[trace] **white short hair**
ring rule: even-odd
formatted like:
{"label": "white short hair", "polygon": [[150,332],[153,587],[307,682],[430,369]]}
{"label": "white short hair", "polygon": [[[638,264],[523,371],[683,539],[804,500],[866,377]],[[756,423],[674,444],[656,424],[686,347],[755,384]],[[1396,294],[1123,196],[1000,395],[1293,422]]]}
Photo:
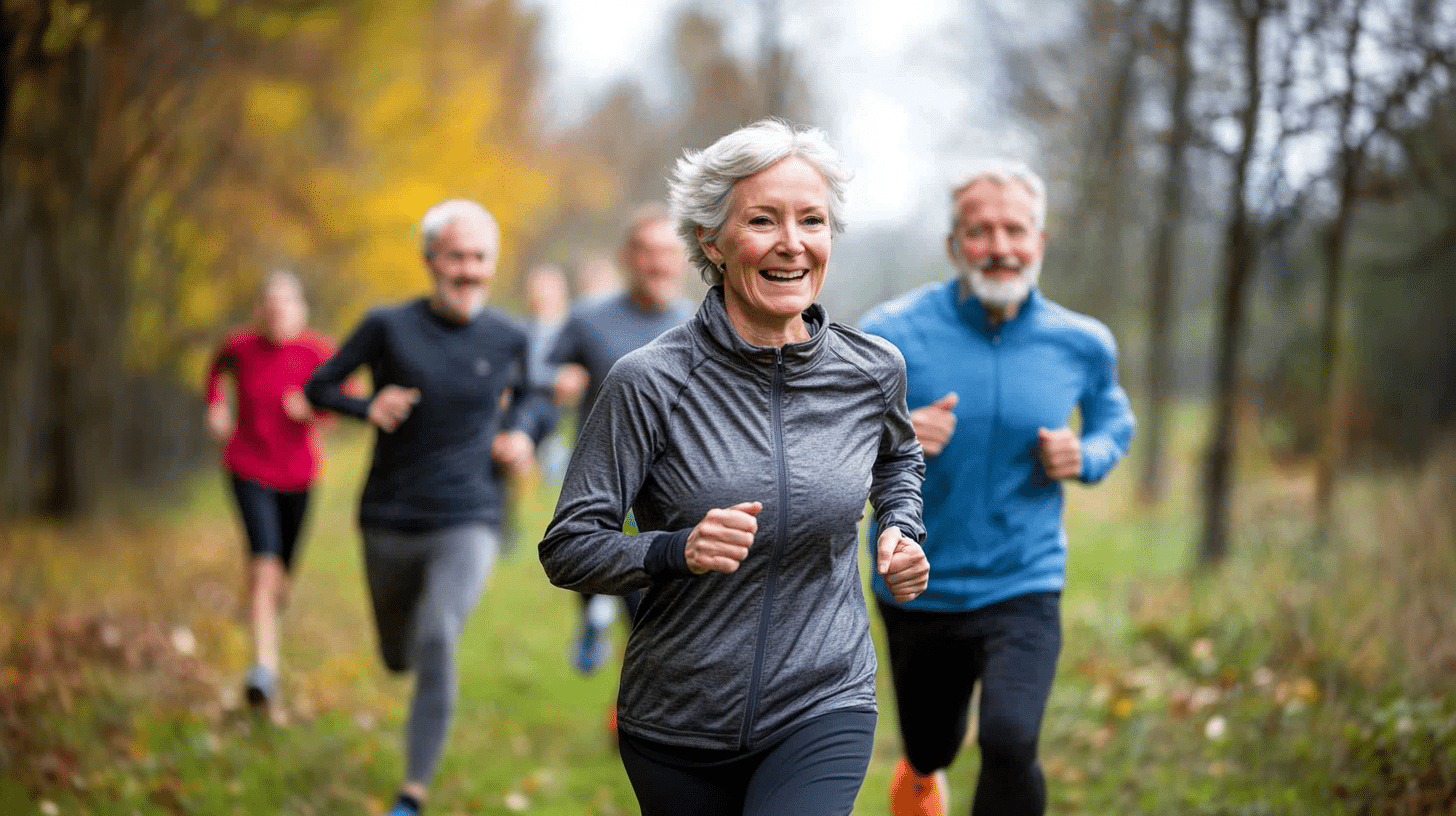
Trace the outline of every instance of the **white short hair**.
{"label": "white short hair", "polygon": [[950,230],[953,235],[958,227],[959,213],[957,201],[961,193],[978,181],[990,179],[1002,184],[1018,183],[1032,194],[1034,229],[1044,232],[1047,208],[1045,183],[1035,171],[1021,161],[1004,158],[986,158],[970,162],[959,176],[960,181],[952,187],[950,196],[951,202]]}
{"label": "white short hair", "polygon": [[[818,171],[826,183],[828,221],[833,235],[844,230],[845,189],[852,174],[829,143],[824,130],[813,127],[796,127],[782,120],[769,118],[736,130],[722,137],[702,151],[687,150],[678,161],[669,182],[669,205],[679,236],[687,249],[689,260],[709,286],[723,282],[722,271],[706,255],[701,243],[717,240],[729,214],[732,190],[736,183],[786,158],[795,157],[803,159]],[[704,235],[699,238],[698,227],[704,228]]]}
{"label": "white short hair", "polygon": [[427,258],[433,255],[440,233],[453,222],[464,219],[475,220],[487,226],[493,236],[498,249],[500,241],[499,225],[489,211],[477,202],[466,199],[450,199],[436,205],[426,212],[421,222],[421,234],[423,255]]}

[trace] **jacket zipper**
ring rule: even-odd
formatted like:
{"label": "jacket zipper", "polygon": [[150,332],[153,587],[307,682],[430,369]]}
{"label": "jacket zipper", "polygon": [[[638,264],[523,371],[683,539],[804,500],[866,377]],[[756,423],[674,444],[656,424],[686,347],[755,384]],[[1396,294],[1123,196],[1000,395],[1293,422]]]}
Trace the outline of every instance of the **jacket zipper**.
{"label": "jacket zipper", "polygon": [[[996,327],[990,340],[992,363],[992,416],[990,440],[993,446],[1000,433],[1002,385],[1001,384],[1001,361],[1000,357],[1001,335],[1001,327]],[[987,457],[985,479],[983,483],[986,491],[983,500],[983,506],[988,509],[992,507],[994,495],[994,463],[996,459],[994,454]]]}
{"label": "jacket zipper", "polygon": [[744,719],[740,736],[740,748],[745,750],[751,747],[751,738],[760,690],[780,556],[785,546],[788,528],[788,510],[787,469],[784,452],[781,403],[784,384],[784,370],[782,348],[775,348],[774,373],[770,404],[770,420],[774,443],[774,456],[777,473],[779,511],[777,515],[776,531],[766,580],[758,630],[758,635]]}

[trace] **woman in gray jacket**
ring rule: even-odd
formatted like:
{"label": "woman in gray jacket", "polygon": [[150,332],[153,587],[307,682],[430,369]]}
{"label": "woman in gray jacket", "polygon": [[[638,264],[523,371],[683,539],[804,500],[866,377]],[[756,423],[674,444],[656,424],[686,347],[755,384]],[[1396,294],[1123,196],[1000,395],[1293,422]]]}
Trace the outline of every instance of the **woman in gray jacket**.
{"label": "woman in gray jacket", "polygon": [[[910,600],[925,587],[929,569],[920,546],[923,458],[906,408],[904,360],[890,343],[828,320],[815,299],[824,281],[832,234],[842,229],[843,189],[849,175],[821,132],[766,119],[683,156],[671,184],[671,207],[691,256],[711,288],[693,320],[621,359],[608,376],[580,435],[553,519],[538,549],[552,583],[581,592],[619,594],[646,589],[626,650],[617,711],[621,754],[644,815],[849,814],[869,762],[875,723],[875,657],[858,567],[857,534],[867,499],[880,520],[876,567],[898,599]],[[641,533],[621,532],[629,508]]]}

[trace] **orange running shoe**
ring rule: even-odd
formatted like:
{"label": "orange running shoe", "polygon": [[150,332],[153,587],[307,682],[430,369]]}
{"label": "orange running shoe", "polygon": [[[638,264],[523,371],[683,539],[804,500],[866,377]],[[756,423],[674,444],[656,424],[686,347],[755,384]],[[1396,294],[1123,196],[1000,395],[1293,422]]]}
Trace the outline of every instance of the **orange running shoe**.
{"label": "orange running shoe", "polygon": [[895,768],[890,785],[890,816],[947,816],[949,809],[949,796],[948,785],[943,770],[930,775],[921,775],[903,756]]}

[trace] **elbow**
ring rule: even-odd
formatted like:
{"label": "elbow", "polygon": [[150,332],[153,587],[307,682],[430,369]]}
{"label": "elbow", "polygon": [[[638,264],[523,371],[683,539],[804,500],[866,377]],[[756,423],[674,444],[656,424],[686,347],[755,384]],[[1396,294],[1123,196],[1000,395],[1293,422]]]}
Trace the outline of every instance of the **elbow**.
{"label": "elbow", "polygon": [[574,589],[577,583],[571,559],[564,557],[557,545],[547,540],[543,540],[538,547],[539,559],[548,581],[554,586],[565,589]]}

